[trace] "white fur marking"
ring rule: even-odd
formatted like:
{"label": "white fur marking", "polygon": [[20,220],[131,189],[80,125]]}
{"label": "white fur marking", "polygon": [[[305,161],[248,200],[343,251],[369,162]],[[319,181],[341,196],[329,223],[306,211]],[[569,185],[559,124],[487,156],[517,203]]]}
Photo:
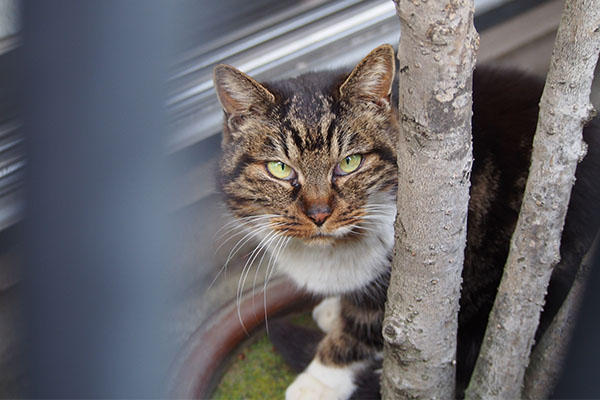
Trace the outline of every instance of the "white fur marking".
{"label": "white fur marking", "polygon": [[330,331],[336,323],[340,315],[341,310],[340,297],[328,297],[321,301],[313,310],[312,315],[313,319],[317,324],[322,331],[326,333]]}
{"label": "white fur marking", "polygon": [[388,255],[394,245],[394,221],[396,214],[395,202],[392,197],[381,192],[371,196],[368,207],[374,207],[373,211],[365,218],[364,225],[367,229],[360,241],[344,242],[330,246],[309,246],[301,240],[294,238],[280,255],[279,268],[294,280],[296,284],[314,293],[328,295],[336,295],[360,289],[375,279],[389,268]]}
{"label": "white fur marking", "polygon": [[363,363],[355,363],[343,368],[331,367],[325,365],[314,359],[304,372],[297,376],[293,383],[287,388],[285,396],[286,400],[312,400],[316,399],[325,400],[344,400],[349,398],[355,390],[356,386],[353,380],[356,371],[364,367]]}

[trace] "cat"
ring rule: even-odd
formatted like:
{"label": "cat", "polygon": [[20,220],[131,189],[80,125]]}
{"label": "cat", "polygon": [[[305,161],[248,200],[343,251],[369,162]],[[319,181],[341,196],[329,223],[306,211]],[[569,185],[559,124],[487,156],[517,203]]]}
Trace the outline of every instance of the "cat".
{"label": "cat", "polygon": [[[337,399],[378,397],[383,340],[381,330],[394,237],[398,167],[395,150],[400,134],[394,102],[396,87],[394,49],[385,44],[370,52],[354,69],[312,72],[290,79],[260,83],[231,66],[219,65],[214,69],[214,83],[224,114],[219,186],[230,212],[244,225],[254,228],[258,239],[277,243],[272,251],[277,253],[278,268],[300,287],[325,298],[312,313],[324,336],[286,325],[271,328],[271,336],[291,364],[302,371],[286,391],[286,399]],[[514,229],[526,181],[543,82],[522,72],[476,67],[473,78],[473,156],[466,247],[460,305],[457,357],[457,394],[460,398],[474,365],[508,251],[509,240]],[[593,179],[600,175],[600,125],[596,119],[583,131],[589,152],[578,168],[562,238],[561,261],[553,275],[539,332],[547,325],[568,291],[578,264],[591,245],[600,223],[600,190]]]}

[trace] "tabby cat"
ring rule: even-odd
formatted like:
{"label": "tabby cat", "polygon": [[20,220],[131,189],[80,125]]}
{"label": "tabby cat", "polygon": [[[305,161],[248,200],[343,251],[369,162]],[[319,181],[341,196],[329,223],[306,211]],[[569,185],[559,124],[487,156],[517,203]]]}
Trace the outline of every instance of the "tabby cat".
{"label": "tabby cat", "polygon": [[[373,51],[351,71],[321,71],[275,82],[259,83],[231,66],[219,65],[214,70],[215,87],[225,114],[219,184],[228,207],[244,226],[253,228],[261,243],[277,243],[268,250],[277,253],[278,268],[307,291],[326,297],[312,314],[325,335],[313,344],[300,344],[316,335],[285,326],[271,333],[292,365],[304,369],[286,391],[286,399],[336,399],[377,397],[383,343],[381,329],[394,235],[395,204],[398,170],[395,147],[401,141],[393,96],[395,63],[393,47],[384,44]],[[521,73],[478,67],[473,76],[473,164],[468,215],[468,228],[459,319],[457,366],[457,395],[461,394],[474,365],[517,218],[526,180],[543,82]],[[573,273],[598,229],[600,192],[593,179],[600,176],[600,128],[594,121],[583,133],[589,146],[588,155],[579,166],[563,234],[560,264],[554,272],[541,329],[559,306],[573,278]]]}

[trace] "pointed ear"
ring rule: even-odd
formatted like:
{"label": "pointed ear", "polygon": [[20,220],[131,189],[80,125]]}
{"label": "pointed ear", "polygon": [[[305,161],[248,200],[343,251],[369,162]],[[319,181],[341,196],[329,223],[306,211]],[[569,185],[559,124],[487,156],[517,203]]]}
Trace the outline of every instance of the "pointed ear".
{"label": "pointed ear", "polygon": [[355,99],[364,99],[373,101],[379,104],[389,104],[395,69],[394,51],[392,46],[387,44],[378,47],[369,53],[353,70],[344,83],[340,86],[339,91],[341,96],[350,100]]}
{"label": "pointed ear", "polygon": [[220,64],[214,68],[213,79],[218,98],[225,112],[231,115],[238,115],[248,113],[251,109],[263,107],[267,104],[274,102],[275,98],[269,91],[249,76],[229,65]]}

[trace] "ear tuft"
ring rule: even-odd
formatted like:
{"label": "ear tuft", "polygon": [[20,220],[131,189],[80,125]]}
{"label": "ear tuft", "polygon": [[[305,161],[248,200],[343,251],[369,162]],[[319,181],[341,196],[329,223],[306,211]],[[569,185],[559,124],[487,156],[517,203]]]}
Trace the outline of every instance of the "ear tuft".
{"label": "ear tuft", "polygon": [[275,98],[269,91],[249,76],[233,67],[228,65],[221,64],[214,67],[213,78],[214,84],[218,98],[225,112],[231,115],[239,115],[248,113],[252,109],[259,109],[270,103],[274,102]]}
{"label": "ear tuft", "polygon": [[391,45],[386,44],[378,47],[372,51],[355,67],[346,80],[340,87],[339,91],[342,96],[350,100],[357,99],[365,99],[379,103],[389,103],[389,97],[391,92],[395,69],[394,49]]}

